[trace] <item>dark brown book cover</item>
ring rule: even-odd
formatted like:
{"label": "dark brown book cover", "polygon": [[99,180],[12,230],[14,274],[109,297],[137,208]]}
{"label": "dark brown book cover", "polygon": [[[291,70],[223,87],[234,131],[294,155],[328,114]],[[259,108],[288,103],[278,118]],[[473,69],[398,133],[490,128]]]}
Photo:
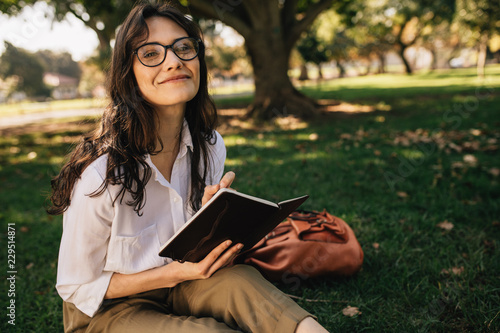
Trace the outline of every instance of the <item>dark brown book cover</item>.
{"label": "dark brown book cover", "polygon": [[292,212],[298,208],[308,197],[307,195],[281,202],[277,204],[266,200],[241,193],[231,189],[220,189],[213,198],[188,221],[184,225],[180,230],[165,243],[160,251],[159,255],[181,261],[197,262],[205,258],[208,253],[224,241],[229,239],[235,244],[240,243],[245,244],[241,252],[249,249],[270,232]]}

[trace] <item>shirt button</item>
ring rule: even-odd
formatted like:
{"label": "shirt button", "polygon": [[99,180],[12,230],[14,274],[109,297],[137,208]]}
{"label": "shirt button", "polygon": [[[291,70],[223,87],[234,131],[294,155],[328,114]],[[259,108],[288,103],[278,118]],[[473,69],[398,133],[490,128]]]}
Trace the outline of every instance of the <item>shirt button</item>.
{"label": "shirt button", "polygon": [[178,203],[179,201],[179,200],[176,196],[174,199],[174,203]]}

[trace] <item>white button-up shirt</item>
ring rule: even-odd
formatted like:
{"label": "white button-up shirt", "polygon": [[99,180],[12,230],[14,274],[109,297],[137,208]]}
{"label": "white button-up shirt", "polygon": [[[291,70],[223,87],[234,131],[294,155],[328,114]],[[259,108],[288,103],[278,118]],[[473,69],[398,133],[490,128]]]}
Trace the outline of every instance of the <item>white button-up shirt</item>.
{"label": "white button-up shirt", "polygon": [[[63,300],[73,303],[81,311],[91,317],[95,314],[101,305],[113,273],[132,274],[168,264],[170,259],[159,257],[158,252],[161,247],[193,214],[189,206],[192,142],[191,136],[186,121],[184,121],[180,150],[173,167],[171,178],[171,183],[167,181],[154,165],[148,155],[146,161],[151,166],[152,176],[146,187],[146,200],[140,217],[127,203],[131,198],[128,191],[121,204],[119,199],[112,205],[120,189],[119,185],[109,185],[104,193],[96,197],[88,196],[101,187],[106,174],[107,155],[101,156],[86,168],[74,187],[71,199],[71,203],[63,217],[63,233],[60,246],[56,288]],[[207,184],[218,184],[223,173],[226,150],[220,134],[216,132],[216,145],[208,145],[211,161],[208,175]]]}

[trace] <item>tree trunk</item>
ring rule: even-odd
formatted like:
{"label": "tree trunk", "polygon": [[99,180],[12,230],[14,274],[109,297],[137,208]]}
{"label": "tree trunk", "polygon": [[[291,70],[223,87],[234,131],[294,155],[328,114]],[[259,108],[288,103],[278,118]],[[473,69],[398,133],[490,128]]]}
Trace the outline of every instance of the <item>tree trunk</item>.
{"label": "tree trunk", "polygon": [[484,78],[485,68],[486,59],[487,55],[488,39],[489,41],[488,33],[484,32],[483,33],[480,38],[479,44],[479,48],[477,64],[477,73],[478,77],[483,78]]}
{"label": "tree trunk", "polygon": [[408,74],[412,74],[413,72],[413,71],[409,62],[406,58],[405,53],[406,48],[407,50],[407,46],[401,43],[400,46],[400,50],[399,54],[403,62],[405,68],[405,72]]}
{"label": "tree trunk", "polygon": [[250,56],[254,70],[255,92],[255,97],[251,106],[249,106],[247,116],[255,119],[264,120],[268,120],[272,118],[293,115],[303,118],[309,118],[319,113],[316,107],[316,102],[298,91],[291,82],[288,75],[289,59],[291,50],[286,48],[280,35],[275,33],[270,34],[263,30],[261,34],[246,39],[246,47]]}
{"label": "tree trunk", "polygon": [[379,62],[378,74],[382,74],[385,73],[385,67],[386,63],[385,54],[382,52],[377,52],[377,55]]}
{"label": "tree trunk", "polygon": [[232,27],[244,37],[246,47],[254,69],[255,91],[255,98],[253,104],[249,107],[248,114],[252,118],[263,120],[291,114],[306,118],[319,113],[314,100],[305,96],[295,89],[288,76],[289,59],[291,51],[303,32],[309,29],[317,16],[332,5],[333,0],[323,0],[312,2],[306,6],[305,11],[299,13],[301,7],[298,0],[285,1],[277,0],[268,1],[256,0],[191,0],[182,2],[188,3],[190,14],[216,19]]}
{"label": "tree trunk", "polygon": [[438,65],[438,54],[435,47],[430,47],[429,50],[431,52],[432,58],[430,70],[433,71],[437,69]]}
{"label": "tree trunk", "polygon": [[299,80],[302,81],[309,80],[308,70],[306,64],[302,64],[301,66]]}
{"label": "tree trunk", "polygon": [[336,61],[336,65],[339,72],[339,78],[343,78],[345,76],[346,72],[345,68],[340,61]]}
{"label": "tree trunk", "polygon": [[368,75],[371,73],[371,60],[368,60],[368,61],[365,67],[365,73],[363,75],[367,76]]}
{"label": "tree trunk", "polygon": [[322,68],[321,63],[319,63],[317,64],[318,70],[318,80],[322,80],[324,77],[322,72]]}

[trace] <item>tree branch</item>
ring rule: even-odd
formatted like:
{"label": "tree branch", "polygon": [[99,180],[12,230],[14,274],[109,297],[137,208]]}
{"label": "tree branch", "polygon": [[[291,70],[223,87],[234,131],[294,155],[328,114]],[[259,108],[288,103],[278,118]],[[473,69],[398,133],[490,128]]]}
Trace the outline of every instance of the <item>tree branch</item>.
{"label": "tree branch", "polygon": [[283,8],[281,13],[282,15],[281,19],[282,21],[282,27],[284,31],[290,31],[292,28],[295,22],[295,14],[297,10],[298,0],[288,0],[284,2]]}
{"label": "tree branch", "polygon": [[219,20],[232,27],[242,35],[245,39],[251,35],[251,27],[245,22],[241,11],[236,12],[236,7],[222,0],[206,1],[208,0],[189,0],[188,7],[194,14],[208,18]]}
{"label": "tree branch", "polygon": [[84,20],[82,16],[81,16],[74,10],[69,6],[66,7],[66,8],[68,12],[72,14],[77,18],[82,21],[85,25],[93,30],[96,34],[99,40],[99,48],[102,50],[108,48],[110,43],[109,38],[107,35],[97,28],[96,22],[92,17],[87,21]]}
{"label": "tree branch", "polygon": [[[403,40],[403,37],[404,31],[408,26],[413,18],[409,18],[411,19],[406,19],[404,23],[398,33],[397,37],[397,41],[400,46],[404,45],[404,49],[405,48],[409,47],[416,43],[417,39],[420,37],[422,28],[418,28],[415,30],[417,30],[413,39],[406,42],[406,44]],[[419,22],[420,24],[420,19]]]}
{"label": "tree branch", "polygon": [[258,2],[260,1],[250,0],[240,0],[242,4],[245,8],[250,21],[252,26],[254,29],[263,23],[262,22],[262,21],[266,12],[262,10],[263,6]]}
{"label": "tree branch", "polygon": [[323,0],[309,6],[307,10],[304,14],[303,18],[294,25],[286,41],[287,47],[291,49],[300,37],[301,33],[310,27],[310,26],[321,12],[329,8],[333,4],[333,0]]}

